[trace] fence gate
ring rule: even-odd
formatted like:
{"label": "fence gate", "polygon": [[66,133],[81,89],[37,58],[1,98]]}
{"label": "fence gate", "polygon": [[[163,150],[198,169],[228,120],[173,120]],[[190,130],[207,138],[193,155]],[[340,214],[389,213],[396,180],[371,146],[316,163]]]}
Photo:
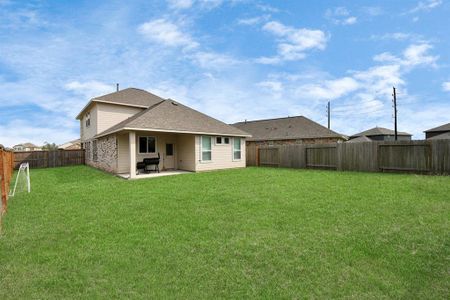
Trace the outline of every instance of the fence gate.
{"label": "fence gate", "polygon": [[328,145],[324,146],[307,147],[305,152],[306,158],[306,168],[318,168],[333,169],[337,169],[337,146],[333,145]]}
{"label": "fence gate", "polygon": [[259,165],[262,166],[278,167],[280,162],[279,156],[279,152],[278,148],[259,148]]}

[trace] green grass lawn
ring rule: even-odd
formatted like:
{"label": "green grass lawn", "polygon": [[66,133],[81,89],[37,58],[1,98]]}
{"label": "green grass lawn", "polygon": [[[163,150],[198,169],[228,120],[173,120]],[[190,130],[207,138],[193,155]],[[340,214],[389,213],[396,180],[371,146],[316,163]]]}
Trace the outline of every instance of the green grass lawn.
{"label": "green grass lawn", "polygon": [[3,232],[0,238],[0,299],[17,298],[230,298],[254,297],[259,298],[389,298],[448,299],[450,295],[450,177],[434,177],[428,176],[255,168],[182,175],[132,181],[126,181],[84,166],[32,170],[32,194],[22,193],[11,199],[8,212],[3,218]]}

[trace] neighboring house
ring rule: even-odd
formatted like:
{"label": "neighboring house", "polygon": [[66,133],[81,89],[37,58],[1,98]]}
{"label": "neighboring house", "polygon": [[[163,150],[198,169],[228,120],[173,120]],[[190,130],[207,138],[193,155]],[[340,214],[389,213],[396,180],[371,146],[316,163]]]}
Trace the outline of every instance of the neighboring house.
{"label": "neighboring house", "polygon": [[77,140],[70,141],[65,143],[58,146],[58,149],[63,150],[76,150],[81,149],[81,140],[79,139],[75,139]]}
{"label": "neighboring house", "polygon": [[20,144],[13,146],[14,151],[20,152],[21,151],[41,151],[42,149],[42,147],[37,146],[31,143],[22,143],[24,144]]}
{"label": "neighboring house", "polygon": [[448,139],[448,138],[450,131],[450,123],[448,123],[443,125],[442,125],[425,131],[426,137],[426,139]]}
{"label": "neighboring house", "polygon": [[164,99],[141,89],[129,88],[120,91],[91,99],[76,118],[80,121],[81,142],[86,152],[86,163],[94,167],[116,174],[130,174],[130,178],[136,176],[136,164],[146,158],[160,157],[159,169],[177,169],[191,171],[201,171],[230,168],[245,167],[245,140],[249,134],[190,108],[180,103],[170,99]]}
{"label": "neighboring house", "polygon": [[359,136],[359,137],[348,140],[346,143],[355,143],[368,142],[372,142],[372,140],[366,136]]}
{"label": "neighboring house", "polygon": [[319,144],[345,141],[346,137],[327,128],[303,116],[292,116],[294,117],[289,117],[239,122],[232,125],[251,134],[253,136],[247,139],[247,145],[270,145],[293,144],[301,144],[305,143],[312,144]]}
{"label": "neighboring house", "polygon": [[[381,127],[375,127],[370,129],[351,136],[350,135],[350,140],[365,136],[366,137],[373,141],[394,141],[395,139],[395,134],[394,130],[389,129]],[[411,140],[412,135],[408,133],[404,132],[397,132],[397,135],[398,139],[396,140],[402,141]]]}

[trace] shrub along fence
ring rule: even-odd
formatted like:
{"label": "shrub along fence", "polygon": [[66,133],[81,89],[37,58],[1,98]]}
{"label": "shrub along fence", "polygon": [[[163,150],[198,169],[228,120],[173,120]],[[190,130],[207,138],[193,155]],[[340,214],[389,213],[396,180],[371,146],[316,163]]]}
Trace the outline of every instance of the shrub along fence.
{"label": "shrub along fence", "polygon": [[433,174],[450,174],[450,140],[426,140],[420,141],[375,142],[320,144],[304,144],[251,147],[247,148],[247,166],[266,166],[296,168],[316,168],[346,171],[389,172],[407,172]]}
{"label": "shrub along fence", "polygon": [[0,149],[0,188],[1,204],[0,215],[6,211],[7,207],[7,203],[10,185],[12,175],[13,175],[14,152]]}
{"label": "shrub along fence", "polygon": [[81,165],[85,163],[85,152],[82,148],[78,150],[63,150],[45,151],[41,151],[15,152],[14,159],[14,168],[18,168],[21,163],[28,162],[31,169],[32,168],[46,168],[66,166],[77,165]]}

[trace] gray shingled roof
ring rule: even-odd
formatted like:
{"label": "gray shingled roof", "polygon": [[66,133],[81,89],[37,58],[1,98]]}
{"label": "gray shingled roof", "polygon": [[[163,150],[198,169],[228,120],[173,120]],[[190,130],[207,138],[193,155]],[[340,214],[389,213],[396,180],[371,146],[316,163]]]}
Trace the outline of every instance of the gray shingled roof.
{"label": "gray shingled roof", "polygon": [[450,123],[448,123],[443,125],[424,131],[427,132],[435,132],[446,131],[450,131]]}
{"label": "gray shingled roof", "polygon": [[128,88],[112,93],[92,98],[80,112],[76,118],[79,119],[84,111],[90,106],[92,102],[105,102],[114,103],[120,105],[133,106],[138,107],[147,108],[158,103],[164,99],[158,96],[144,90],[135,88]]}
{"label": "gray shingled roof", "polygon": [[[368,130],[352,135],[351,138],[353,138],[361,136],[366,136],[368,137],[372,136],[387,135],[395,135],[395,131],[393,130],[381,127],[375,127]],[[412,136],[412,135],[406,132],[399,132],[396,134],[400,135],[405,136]]]}
{"label": "gray shingled roof", "polygon": [[447,132],[440,134],[436,136],[430,138],[427,140],[435,140],[450,139],[450,132]]}
{"label": "gray shingled roof", "polygon": [[127,88],[122,90],[112,93],[97,97],[96,97],[91,100],[96,101],[103,101],[127,105],[141,106],[147,108],[158,103],[164,99],[144,90],[135,88]]}
{"label": "gray shingled roof", "polygon": [[145,110],[98,134],[97,137],[103,136],[126,129],[147,130],[175,132],[182,132],[204,134],[213,134],[235,136],[251,136],[248,133],[206,115],[175,101],[169,99],[163,100]]}
{"label": "gray shingled roof", "polygon": [[362,136],[355,138],[348,141],[347,142],[347,143],[351,143],[368,142],[372,142],[372,140],[366,136]]}
{"label": "gray shingled roof", "polygon": [[329,129],[303,116],[293,116],[295,117],[290,117],[271,119],[260,120],[240,122],[231,125],[250,133],[253,136],[247,140],[251,141],[272,140],[295,139],[318,138],[340,138],[345,139],[344,136]]}

